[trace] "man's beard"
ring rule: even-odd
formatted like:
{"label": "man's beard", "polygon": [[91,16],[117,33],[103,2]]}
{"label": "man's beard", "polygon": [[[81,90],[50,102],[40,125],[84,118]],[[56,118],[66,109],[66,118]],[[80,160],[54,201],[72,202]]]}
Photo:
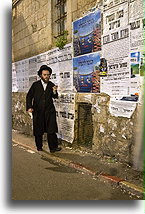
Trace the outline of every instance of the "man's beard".
{"label": "man's beard", "polygon": [[45,80],[41,75],[41,78],[44,83],[48,83],[49,82],[49,78]]}

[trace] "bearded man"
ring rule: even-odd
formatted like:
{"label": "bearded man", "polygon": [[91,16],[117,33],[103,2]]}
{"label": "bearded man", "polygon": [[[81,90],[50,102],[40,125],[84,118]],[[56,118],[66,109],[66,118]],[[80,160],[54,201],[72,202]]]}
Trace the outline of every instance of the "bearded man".
{"label": "bearded man", "polygon": [[33,83],[27,94],[26,99],[26,110],[28,113],[32,113],[33,117],[33,133],[35,137],[35,143],[38,151],[43,151],[42,146],[43,148],[43,135],[46,131],[47,135],[48,145],[51,153],[62,150],[58,146],[58,141],[56,133],[58,132],[58,128],[56,120],[56,111],[53,102],[53,98],[58,98],[57,86],[49,80],[52,72],[52,69],[46,65],[42,65],[39,70],[38,74],[41,79]]}

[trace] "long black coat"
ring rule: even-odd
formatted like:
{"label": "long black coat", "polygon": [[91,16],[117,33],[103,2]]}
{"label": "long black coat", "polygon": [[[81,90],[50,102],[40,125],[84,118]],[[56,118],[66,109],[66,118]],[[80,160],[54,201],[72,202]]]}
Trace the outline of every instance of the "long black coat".
{"label": "long black coat", "polygon": [[53,95],[53,90],[52,88],[54,85],[50,80],[47,85],[45,92],[43,86],[40,79],[39,81],[34,82],[31,87],[27,94],[26,99],[26,110],[30,109],[28,108],[32,108],[34,109],[33,114],[33,133],[35,136],[38,135],[43,135],[44,133],[45,132],[50,133],[54,133],[58,132],[58,129],[56,119],[56,113],[52,98],[58,98],[58,93],[54,94]]}

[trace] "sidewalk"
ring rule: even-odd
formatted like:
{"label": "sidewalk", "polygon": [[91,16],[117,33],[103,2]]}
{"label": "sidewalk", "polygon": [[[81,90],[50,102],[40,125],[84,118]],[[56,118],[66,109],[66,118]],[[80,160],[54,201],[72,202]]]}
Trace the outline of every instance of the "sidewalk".
{"label": "sidewalk", "polygon": [[[116,185],[125,190],[130,192],[131,194],[135,194],[139,199],[143,199],[144,192],[144,188],[143,173],[135,170],[131,167],[127,165],[121,163],[116,160],[109,157],[103,157],[103,158],[89,151],[82,149],[76,149],[68,147],[63,147],[62,145],[62,151],[58,152],[52,154],[50,153],[46,142],[45,141],[43,147],[44,151],[43,152],[39,152],[40,155],[55,162],[59,162],[61,164],[66,165],[84,173],[90,174],[92,176],[97,177],[97,178]],[[36,152],[37,152],[36,148],[35,147],[34,138],[20,133],[17,131],[13,130],[12,135],[12,141]]]}

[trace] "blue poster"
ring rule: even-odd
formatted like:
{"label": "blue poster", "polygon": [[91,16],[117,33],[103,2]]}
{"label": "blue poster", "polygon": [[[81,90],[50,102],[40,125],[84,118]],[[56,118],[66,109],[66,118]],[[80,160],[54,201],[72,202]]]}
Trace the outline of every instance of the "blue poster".
{"label": "blue poster", "polygon": [[73,63],[74,81],[74,85],[78,93],[79,92],[94,92],[99,93],[100,91],[100,73],[99,69],[100,61],[100,54],[96,52],[96,53],[89,54],[82,56],[73,58]]}
{"label": "blue poster", "polygon": [[100,10],[98,10],[94,12],[89,14],[86,16],[73,22],[73,47],[74,57],[98,51],[102,50],[101,49],[101,14]]}

